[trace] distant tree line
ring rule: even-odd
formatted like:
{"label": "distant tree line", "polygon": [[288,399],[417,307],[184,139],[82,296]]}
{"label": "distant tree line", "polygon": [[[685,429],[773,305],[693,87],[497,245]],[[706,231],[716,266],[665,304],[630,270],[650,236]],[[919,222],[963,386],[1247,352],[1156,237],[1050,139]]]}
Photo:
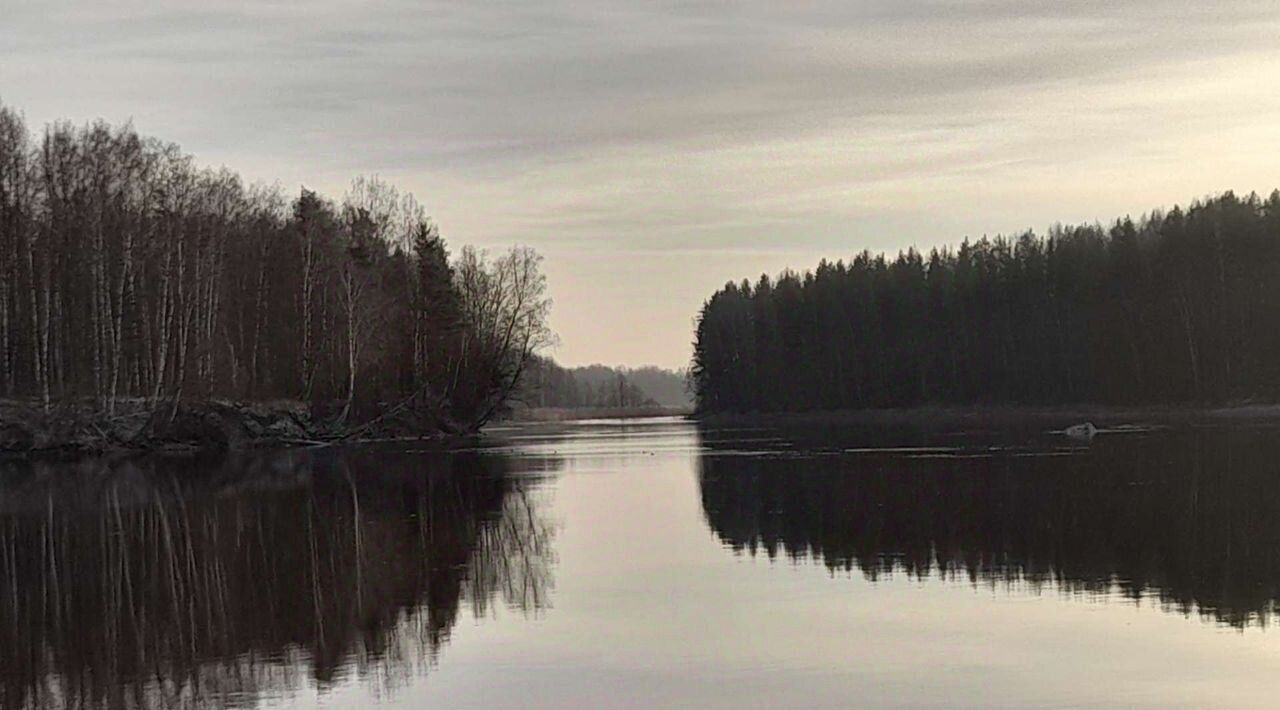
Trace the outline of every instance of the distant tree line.
{"label": "distant tree line", "polygon": [[518,399],[528,407],[568,409],[609,408],[627,409],[660,406],[658,402],[630,378],[628,369],[597,365],[575,368],[562,367],[550,358],[536,357],[531,361],[528,375]]}
{"label": "distant tree line", "polygon": [[912,248],[893,259],[863,251],[850,261],[821,262],[815,271],[726,285],[705,303],[698,319],[692,373],[699,408],[705,411],[756,411],[897,407],[927,404],[1036,403],[1205,403],[1280,398],[1280,192],[1241,199],[1230,192],[1138,220],[1122,219],[1110,225],[1055,226],[1045,235],[987,238],[924,254]]}
{"label": "distant tree line", "polygon": [[534,408],[580,409],[609,408],[634,409],[660,407],[689,407],[693,402],[687,386],[687,374],[683,371],[646,366],[636,368],[607,366],[599,364],[566,368],[548,357],[535,356],[530,362],[525,379],[516,398],[521,404]]}
{"label": "distant tree line", "polygon": [[338,202],[306,189],[290,198],[274,187],[247,186],[232,171],[200,168],[174,145],[139,136],[130,126],[55,124],[32,137],[18,112],[0,105],[0,397],[32,399],[47,408],[85,401],[108,411],[125,399],[144,399],[157,404],[190,399],[304,400],[342,424],[409,409],[427,420],[477,427],[497,412],[515,389],[531,354],[548,342],[546,284],[537,253],[521,246],[495,257],[467,248],[452,262],[436,226],[414,198],[375,178],[359,178]]}
{"label": "distant tree line", "polygon": [[623,368],[623,374],[660,405],[666,407],[691,407],[693,402],[692,394],[689,388],[687,371],[683,369],[672,370],[654,366],[643,366],[635,368]]}

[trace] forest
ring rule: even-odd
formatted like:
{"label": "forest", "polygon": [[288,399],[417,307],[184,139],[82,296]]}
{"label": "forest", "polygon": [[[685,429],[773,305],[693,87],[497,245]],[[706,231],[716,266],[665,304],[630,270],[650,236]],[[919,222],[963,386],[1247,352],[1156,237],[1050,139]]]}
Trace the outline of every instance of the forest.
{"label": "forest", "polygon": [[514,400],[530,408],[585,409],[689,408],[691,404],[684,372],[649,366],[635,368],[613,367],[597,364],[567,368],[547,357],[533,356],[526,370],[526,376]]}
{"label": "forest", "polygon": [[706,301],[699,314],[691,375],[700,412],[742,412],[892,408],[931,405],[1039,404],[1190,405],[1277,401],[1280,391],[1280,190],[1265,198],[1226,193],[1137,219],[1122,218],[1109,225],[1054,226],[1046,233],[966,240],[957,248],[909,249],[892,258],[863,251],[848,261],[821,262],[815,270],[728,284]]}
{"label": "forest", "polygon": [[0,105],[0,399],[30,403],[47,413],[75,407],[111,414],[123,408],[177,412],[179,403],[191,401],[301,402],[332,431],[347,431],[395,417],[421,433],[475,430],[502,410],[534,353],[553,339],[545,323],[550,305],[539,255],[525,246],[494,255],[466,247],[452,259],[437,227],[414,197],[375,177],[358,177],[337,201],[304,188],[290,195],[277,186],[248,185],[231,170],[200,167],[175,145],[140,135],[129,125],[55,123],[34,134],[17,111]]}

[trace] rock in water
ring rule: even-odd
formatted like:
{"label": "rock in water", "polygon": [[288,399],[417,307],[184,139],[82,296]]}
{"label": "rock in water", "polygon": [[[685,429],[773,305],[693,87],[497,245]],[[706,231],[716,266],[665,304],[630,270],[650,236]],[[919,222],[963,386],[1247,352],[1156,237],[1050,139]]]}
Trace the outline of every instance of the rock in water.
{"label": "rock in water", "polygon": [[1092,440],[1099,430],[1090,422],[1085,423],[1074,425],[1066,428],[1064,432],[1067,437],[1075,440],[1086,441]]}

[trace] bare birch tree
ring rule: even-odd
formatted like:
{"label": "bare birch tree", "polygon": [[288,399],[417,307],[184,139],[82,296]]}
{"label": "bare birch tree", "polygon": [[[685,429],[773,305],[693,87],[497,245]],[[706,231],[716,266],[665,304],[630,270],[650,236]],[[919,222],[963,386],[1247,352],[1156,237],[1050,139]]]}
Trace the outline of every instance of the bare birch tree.
{"label": "bare birch tree", "polygon": [[[545,284],[532,251],[518,250],[491,261],[468,251],[466,278],[456,278],[440,233],[414,198],[377,178],[357,178],[338,204],[304,188],[290,205],[277,187],[246,187],[231,171],[202,169],[174,145],[140,137],[131,126],[52,124],[34,139],[17,113],[0,105],[0,396],[32,399],[46,408],[92,406],[111,414],[126,400],[149,402],[156,412],[177,412],[180,401],[235,398],[303,400],[334,421],[376,418],[412,399],[421,423],[482,422],[495,413],[523,367],[524,354],[545,341]],[[471,288],[470,308],[463,309],[462,287]]]}

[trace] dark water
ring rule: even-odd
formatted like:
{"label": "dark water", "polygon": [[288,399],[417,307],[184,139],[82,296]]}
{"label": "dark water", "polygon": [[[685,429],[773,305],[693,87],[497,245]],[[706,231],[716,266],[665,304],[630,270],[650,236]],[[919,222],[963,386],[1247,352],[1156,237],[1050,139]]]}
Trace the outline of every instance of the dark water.
{"label": "dark water", "polygon": [[0,707],[539,707],[1158,706],[1272,706],[1280,670],[1280,639],[1273,630],[1280,591],[1280,431],[1250,428],[1105,432],[1086,445],[1044,432],[999,433],[912,429],[703,430],[672,420],[499,430],[477,451],[442,455],[387,445],[348,451],[325,449],[214,459],[165,457],[66,464],[0,463]]}

